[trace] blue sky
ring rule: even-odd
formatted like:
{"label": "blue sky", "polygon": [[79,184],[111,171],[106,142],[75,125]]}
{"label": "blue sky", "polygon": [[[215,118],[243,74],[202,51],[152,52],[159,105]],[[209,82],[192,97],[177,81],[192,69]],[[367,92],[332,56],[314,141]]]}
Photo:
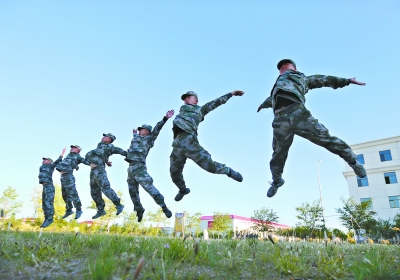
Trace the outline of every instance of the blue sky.
{"label": "blue sky", "polygon": [[[172,200],[178,191],[169,176],[169,158],[172,140],[172,121],[166,124],[148,157],[148,170],[172,211],[202,212],[205,216],[217,211],[249,217],[257,209],[268,207],[278,212],[281,223],[292,225],[296,224],[295,207],[319,197],[316,163],[321,158],[320,171],[328,227],[338,227],[334,209],[341,206],[340,197],[348,197],[347,182],[342,174],[345,163],[338,157],[300,137],[295,138],[284,172],[286,183],[271,200],[266,195],[270,179],[269,162],[272,152],[272,110],[255,111],[268,95],[278,75],[276,64],[281,58],[291,58],[297,63],[298,69],[308,75],[325,74],[357,79],[367,83],[366,87],[351,86],[336,90],[328,88],[313,90],[308,93],[306,107],[335,135],[350,144],[399,135],[398,80],[400,20],[398,16],[399,1],[117,1],[1,1],[0,6],[0,93],[1,97],[0,124],[1,137],[0,192],[9,186],[17,189],[24,206],[19,216],[29,217],[33,211],[30,197],[38,183],[37,175],[43,156],[56,158],[64,147],[77,143],[83,148],[82,155],[95,147],[105,132],[116,134],[115,146],[128,149],[134,128],[146,122],[154,126],[170,108],[178,111],[182,103],[179,96],[190,89],[198,93],[200,105],[235,89],[245,90],[245,96],[231,98],[227,103],[209,114],[199,128],[199,141],[211,154],[214,160],[224,163],[242,173],[244,180],[241,184],[223,175],[208,174],[189,160],[184,171],[185,180],[193,192],[178,203]],[[127,212],[134,211],[126,185],[127,164],[120,155],[111,157],[114,167],[106,169],[113,189],[122,190]],[[89,167],[83,166],[75,173],[78,190],[84,207],[90,205]],[[142,188],[140,197],[147,211],[154,211],[159,208]],[[93,210],[84,209],[84,219],[94,215]],[[54,173],[54,181],[59,183],[59,174]]]}

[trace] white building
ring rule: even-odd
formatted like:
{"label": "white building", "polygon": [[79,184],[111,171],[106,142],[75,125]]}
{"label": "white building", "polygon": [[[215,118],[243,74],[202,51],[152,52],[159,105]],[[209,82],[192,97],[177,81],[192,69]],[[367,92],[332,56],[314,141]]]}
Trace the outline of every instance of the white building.
{"label": "white building", "polygon": [[[254,224],[253,220],[250,218],[234,215],[229,215],[231,219],[231,223],[230,225],[232,230],[237,233],[240,232],[247,232],[251,233],[256,232],[251,228],[255,225]],[[212,228],[212,224],[214,220],[214,216],[202,216],[200,219],[200,226],[201,230],[207,229],[208,230]],[[275,223],[271,223],[271,226],[278,229],[287,229],[290,227],[287,225]]]}
{"label": "white building", "polygon": [[372,199],[372,209],[377,212],[378,217],[385,220],[392,219],[396,214],[400,213],[400,187],[399,183],[400,171],[400,136],[397,136],[351,145],[351,147],[356,154],[360,163],[363,163],[368,175],[364,178],[358,178],[350,167],[346,163],[346,171],[343,173],[348,183],[350,197],[353,197],[357,203],[367,200]]}

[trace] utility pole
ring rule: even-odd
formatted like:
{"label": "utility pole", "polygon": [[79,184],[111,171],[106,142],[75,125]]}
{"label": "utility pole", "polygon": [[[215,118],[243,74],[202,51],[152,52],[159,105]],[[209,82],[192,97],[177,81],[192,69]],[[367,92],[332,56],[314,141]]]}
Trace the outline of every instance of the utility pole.
{"label": "utility pole", "polygon": [[328,238],[327,237],[325,222],[324,209],[323,203],[322,192],[320,180],[319,161],[320,162],[322,162],[322,160],[318,160],[316,164],[317,166],[318,180],[320,195],[320,199],[322,211],[323,224],[324,230],[324,239]]}

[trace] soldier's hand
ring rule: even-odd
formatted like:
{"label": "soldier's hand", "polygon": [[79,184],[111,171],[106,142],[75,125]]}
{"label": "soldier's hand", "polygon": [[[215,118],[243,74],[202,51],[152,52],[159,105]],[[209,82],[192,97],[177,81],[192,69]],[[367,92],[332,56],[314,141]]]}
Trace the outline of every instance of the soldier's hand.
{"label": "soldier's hand", "polygon": [[166,114],[166,116],[168,119],[172,117],[174,114],[174,110],[169,110]]}
{"label": "soldier's hand", "polygon": [[354,78],[350,78],[349,80],[351,84],[355,84],[359,85],[364,86],[367,84],[362,82],[357,81],[355,77]]}
{"label": "soldier's hand", "polygon": [[137,134],[138,130],[137,132],[137,129],[133,129],[133,133],[136,134]]}
{"label": "soldier's hand", "polygon": [[234,96],[242,96],[244,93],[244,91],[236,90],[234,91],[233,91],[230,93]]}
{"label": "soldier's hand", "polygon": [[112,167],[112,162],[107,162],[106,164],[107,166]]}
{"label": "soldier's hand", "polygon": [[262,105],[260,105],[257,110],[257,114],[262,108]]}
{"label": "soldier's hand", "polygon": [[65,147],[62,151],[61,156],[62,158],[66,150],[66,148]]}

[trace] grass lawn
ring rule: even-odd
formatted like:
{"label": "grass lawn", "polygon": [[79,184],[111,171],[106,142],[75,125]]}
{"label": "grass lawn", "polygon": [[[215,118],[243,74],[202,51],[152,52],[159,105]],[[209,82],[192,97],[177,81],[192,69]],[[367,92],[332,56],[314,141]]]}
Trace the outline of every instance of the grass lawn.
{"label": "grass lawn", "polygon": [[290,243],[275,243],[251,239],[245,240],[199,240],[183,239],[92,234],[53,233],[0,231],[0,279],[386,279],[400,279],[400,247],[395,245],[364,244],[360,245],[347,244],[330,244],[302,242]]}

